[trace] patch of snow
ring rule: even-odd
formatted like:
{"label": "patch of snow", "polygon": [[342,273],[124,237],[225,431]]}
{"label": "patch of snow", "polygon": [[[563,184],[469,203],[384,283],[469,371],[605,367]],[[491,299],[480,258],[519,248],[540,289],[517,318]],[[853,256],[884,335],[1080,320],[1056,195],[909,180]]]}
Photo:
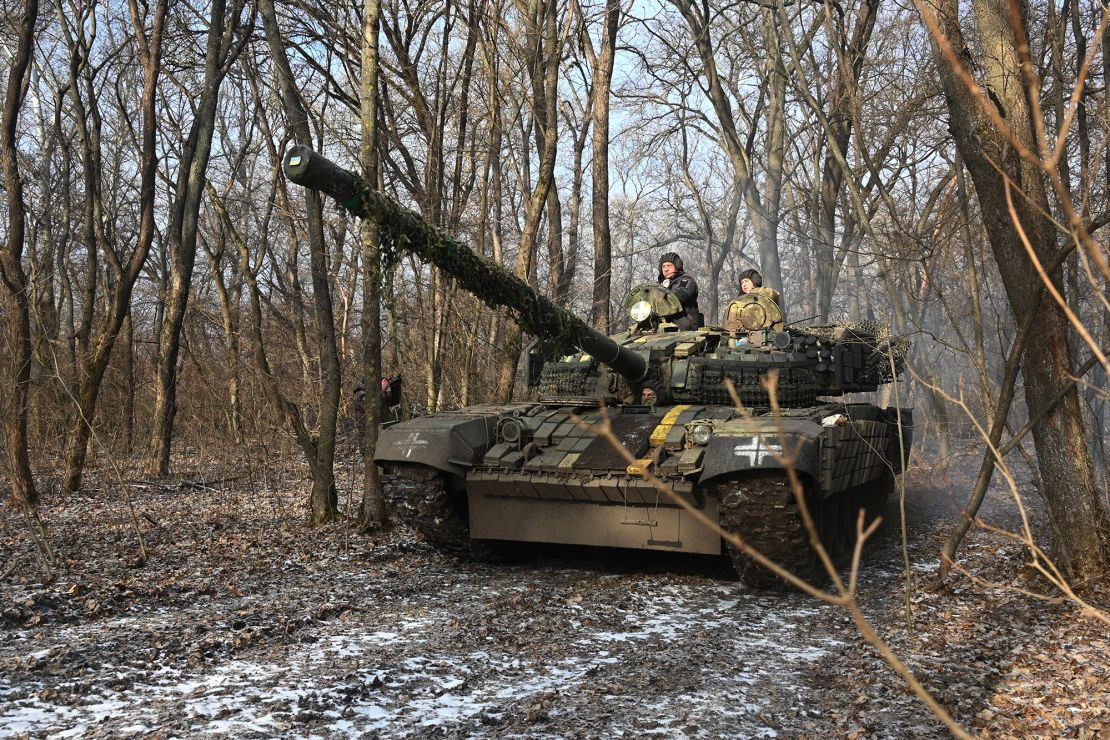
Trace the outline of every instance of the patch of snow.
{"label": "patch of snow", "polygon": [[[564,715],[568,706],[588,706],[597,700],[595,675],[634,674],[642,661],[676,646],[709,643],[713,650],[737,658],[725,674],[720,665],[694,676],[705,690],[679,692],[646,707],[635,692],[622,693],[620,683],[604,696],[607,703],[630,704],[638,717],[651,717],[633,734],[685,737],[684,727],[718,727],[722,720],[742,721],[749,736],[774,737],[759,716],[761,705],[747,693],[762,681],[790,682],[809,664],[826,656],[836,641],[814,642],[804,626],[827,614],[801,598],[782,613],[784,597],[771,609],[760,602],[764,597],[714,583],[636,585],[617,609],[625,628],[612,630],[613,619],[595,626],[576,619],[570,657],[522,656],[498,647],[445,655],[434,641],[456,617],[451,606],[457,599],[499,599],[510,593],[528,595],[530,585],[494,590],[473,582],[456,586],[462,594],[415,597],[398,614],[379,613],[374,625],[335,620],[315,622],[316,643],[290,645],[281,656],[267,660],[224,658],[194,669],[126,662],[106,668],[129,687],[123,692],[103,691],[76,708],[60,704],[29,691],[14,699],[15,689],[0,678],[0,737],[47,733],[70,737],[109,727],[112,734],[144,734],[170,720],[184,734],[281,734],[294,729],[297,713],[309,709],[325,719],[328,734],[352,736],[370,733],[399,738],[430,727],[458,728],[484,714],[495,718],[516,711],[541,696],[558,694]],[[126,616],[107,626],[121,636],[132,630],[172,630],[182,616],[163,610],[142,617]],[[103,623],[65,628],[54,645],[107,628]],[[604,734],[620,735],[629,729],[618,716]],[[573,614],[590,617],[590,609],[575,608]],[[41,659],[50,655],[50,649],[36,652]]]}

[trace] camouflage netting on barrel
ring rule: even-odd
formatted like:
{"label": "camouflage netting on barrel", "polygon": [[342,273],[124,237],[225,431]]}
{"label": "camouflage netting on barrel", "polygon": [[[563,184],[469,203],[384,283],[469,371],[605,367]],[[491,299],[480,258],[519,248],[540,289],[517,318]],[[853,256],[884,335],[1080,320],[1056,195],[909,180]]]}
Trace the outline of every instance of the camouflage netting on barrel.
{"label": "camouflage netting on barrel", "polygon": [[842,343],[861,343],[868,351],[864,359],[864,372],[878,384],[890,383],[904,370],[906,357],[911,344],[908,338],[893,335],[888,327],[876,321],[860,320],[852,322],[845,321],[827,325],[812,325],[796,327],[796,330]]}
{"label": "camouflage netting on barrel", "polygon": [[526,333],[545,338],[546,346],[565,354],[573,352],[591,331],[585,322],[546,300],[515,274],[473,252],[466,246],[427,222],[419,215],[369,187],[362,179],[309,149],[298,145],[288,151],[282,168],[293,182],[333,197],[355,216],[375,222],[379,229],[383,266],[388,267],[397,263],[403,254],[408,252],[452,275],[461,287],[489,305],[508,309],[514,319]]}
{"label": "camouflage netting on barrel", "polygon": [[536,299],[536,292],[516,275],[497,264],[483,258],[464,245],[424,221],[421,217],[378,192],[360,186],[359,192],[343,204],[355,215],[373,220],[378,224],[384,265],[395,264],[406,251],[416,254],[424,261],[435,265],[454,277],[461,287],[490,305],[506,308],[526,333],[544,337],[549,344],[563,352],[572,352],[580,343],[587,328],[584,323],[566,312],[552,309],[550,305]]}

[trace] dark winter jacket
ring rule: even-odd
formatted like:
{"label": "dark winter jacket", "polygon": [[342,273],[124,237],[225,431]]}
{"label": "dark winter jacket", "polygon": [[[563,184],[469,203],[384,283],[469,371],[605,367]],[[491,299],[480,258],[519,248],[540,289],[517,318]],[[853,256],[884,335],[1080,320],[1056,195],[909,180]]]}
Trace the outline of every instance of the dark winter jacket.
{"label": "dark winter jacket", "polygon": [[675,323],[681,330],[695,329],[701,327],[701,316],[697,302],[698,288],[695,279],[683,272],[681,260],[671,253],[664,257],[672,256],[676,259],[664,259],[675,264],[678,271],[674,278],[665,279],[660,271],[658,278],[659,283],[670,290],[680,301],[684,309],[684,313],[675,319]]}

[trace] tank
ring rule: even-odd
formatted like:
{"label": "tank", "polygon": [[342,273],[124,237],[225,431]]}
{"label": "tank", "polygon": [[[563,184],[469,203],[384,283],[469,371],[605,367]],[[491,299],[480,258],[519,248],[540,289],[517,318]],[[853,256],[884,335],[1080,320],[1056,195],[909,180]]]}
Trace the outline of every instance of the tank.
{"label": "tank", "polygon": [[[460,285],[491,306],[506,308],[535,341],[528,347],[525,372],[534,400],[494,405],[479,405],[383,425],[373,457],[385,473],[387,502],[431,543],[452,551],[489,552],[497,543],[525,542],[729,555],[741,579],[765,585],[774,578],[696,518],[700,514],[798,575],[820,577],[819,563],[802,519],[801,497],[826,550],[840,563],[853,549],[858,511],[868,523],[878,517],[909,453],[912,431],[911,410],[843,399],[846,394],[873,392],[902,372],[908,343],[875,324],[788,326],[776,302],[764,296],[745,295],[729,303],[721,326],[680,331],[672,321],[682,310],[678,299],[656,283],[636,286],[624,301],[630,330],[608,337],[543,297],[506,269],[490,262],[310,149],[296,146],[285,155],[284,170],[291,181],[327,193],[355,215],[377,221],[387,259],[407,250],[454,276]],[[596,431],[605,422],[631,459]],[[787,457],[802,484],[798,497],[788,480]],[[686,507],[645,478],[647,472],[663,483]]]}

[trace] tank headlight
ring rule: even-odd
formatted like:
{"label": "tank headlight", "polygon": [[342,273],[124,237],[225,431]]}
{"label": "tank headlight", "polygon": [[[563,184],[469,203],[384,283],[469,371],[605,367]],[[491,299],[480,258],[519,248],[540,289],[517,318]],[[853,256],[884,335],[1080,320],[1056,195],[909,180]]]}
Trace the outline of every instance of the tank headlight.
{"label": "tank headlight", "polygon": [[712,434],[712,427],[708,424],[700,423],[702,424],[694,424],[690,429],[690,438],[692,443],[701,446],[708,444]]}
{"label": "tank headlight", "polygon": [[629,311],[631,318],[637,322],[642,322],[646,320],[651,316],[652,310],[651,302],[641,300],[633,304]]}

